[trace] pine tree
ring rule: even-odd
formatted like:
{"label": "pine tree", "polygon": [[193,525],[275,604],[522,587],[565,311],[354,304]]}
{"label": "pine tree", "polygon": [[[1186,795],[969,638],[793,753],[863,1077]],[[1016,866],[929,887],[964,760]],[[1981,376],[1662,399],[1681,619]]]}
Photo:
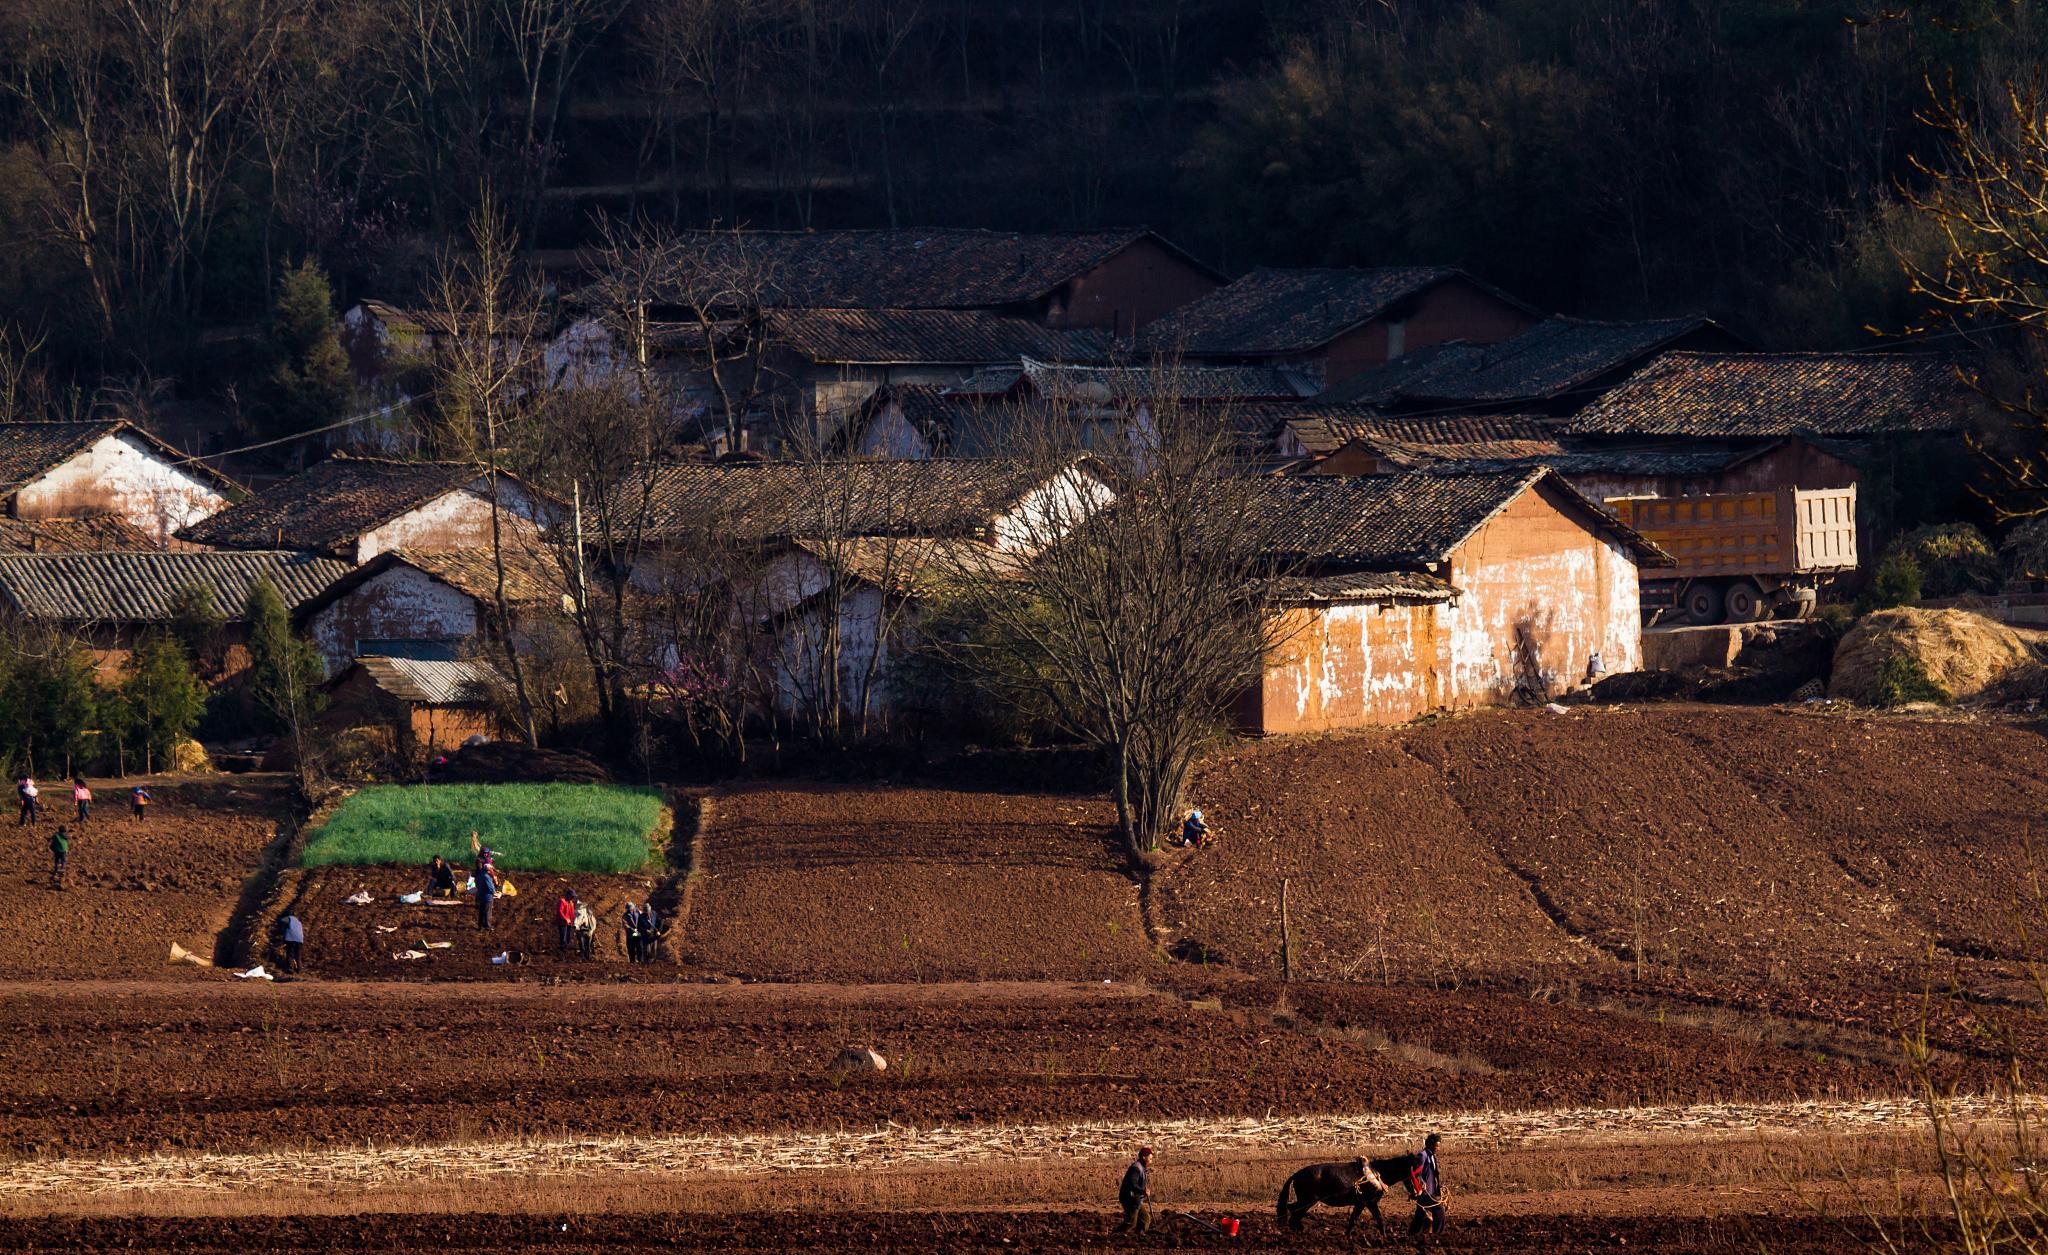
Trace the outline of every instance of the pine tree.
{"label": "pine tree", "polygon": [[329,282],[323,270],[309,259],[283,273],[273,310],[271,341],[277,364],[271,378],[270,424],[277,431],[302,431],[348,416],[354,404],[354,383],[350,364],[340,342]]}
{"label": "pine tree", "polygon": [[171,761],[177,745],[186,738],[204,713],[207,693],[191,669],[182,646],[169,636],[153,635],[139,643],[125,664],[122,692],[131,730],[145,753],[145,770],[157,770],[159,764]]}

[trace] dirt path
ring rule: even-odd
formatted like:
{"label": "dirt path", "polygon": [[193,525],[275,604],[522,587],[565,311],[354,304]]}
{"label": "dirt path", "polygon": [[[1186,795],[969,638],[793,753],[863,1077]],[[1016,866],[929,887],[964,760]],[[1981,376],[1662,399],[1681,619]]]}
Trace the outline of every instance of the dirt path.
{"label": "dirt path", "polygon": [[[1176,1157],[1340,1154],[1344,1148],[1393,1146],[1414,1142],[1422,1130],[1436,1130],[1463,1153],[1540,1148],[1556,1150],[1824,1135],[1839,1137],[1911,1132],[1925,1117],[1916,1099],[1891,1099],[1410,1115],[1343,1115],[1042,1125],[911,1128],[891,1124],[866,1132],[567,1138],[429,1146],[23,1161],[0,1168],[0,1199],[55,1199],[120,1191],[145,1191],[159,1207],[171,1192],[222,1194],[273,1189],[345,1191],[483,1180],[806,1173],[868,1173],[999,1164],[1009,1169],[1054,1160],[1114,1161],[1139,1143],[1171,1146]],[[1963,1099],[1953,1111],[1959,1121],[1995,1118],[2002,1109],[1990,1099]],[[2048,1112],[2048,1097],[2029,1105]]]}

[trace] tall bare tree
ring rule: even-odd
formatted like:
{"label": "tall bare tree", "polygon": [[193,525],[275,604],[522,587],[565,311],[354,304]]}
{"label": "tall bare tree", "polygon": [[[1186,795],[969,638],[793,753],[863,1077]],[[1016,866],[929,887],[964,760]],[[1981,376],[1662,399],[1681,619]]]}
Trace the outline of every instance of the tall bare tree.
{"label": "tall bare tree", "polygon": [[494,634],[518,702],[522,733],[530,745],[539,745],[533,705],[517,643],[507,570],[507,547],[518,543],[505,532],[506,481],[508,445],[516,440],[518,427],[538,409],[539,360],[546,324],[539,294],[519,270],[513,231],[488,193],[471,219],[466,248],[443,254],[436,279],[432,356],[438,383],[436,400],[443,448],[485,466],[491,522],[491,551],[494,570]]}
{"label": "tall bare tree", "polygon": [[1025,560],[1003,578],[963,567],[947,573],[952,596],[977,630],[933,641],[988,688],[1047,707],[1064,731],[1105,752],[1123,839],[1134,858],[1147,859],[1176,817],[1187,774],[1204,744],[1228,728],[1230,705],[1257,682],[1281,627],[1273,608],[1279,541],[1266,522],[1259,479],[1248,474],[1228,413],[1183,400],[1171,365],[1133,372],[1111,397],[1054,394],[1008,422],[1008,459],[1049,483],[1086,470],[1112,485],[1116,498],[1106,508],[1079,483],[1073,492],[1048,495],[1029,519]]}

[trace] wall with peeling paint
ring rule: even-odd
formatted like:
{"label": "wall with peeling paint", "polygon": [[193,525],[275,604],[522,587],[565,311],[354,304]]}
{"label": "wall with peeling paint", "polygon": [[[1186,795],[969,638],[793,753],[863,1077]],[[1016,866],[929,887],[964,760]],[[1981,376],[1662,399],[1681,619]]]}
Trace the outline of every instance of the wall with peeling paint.
{"label": "wall with peeling paint", "polygon": [[1607,673],[1641,668],[1641,633],[1637,566],[1627,548],[1595,532],[1561,492],[1545,484],[1525,493],[1466,541],[1439,573],[1462,594],[1448,605],[1351,604],[1290,610],[1283,620],[1284,642],[1272,657],[1246,723],[1258,732],[1307,732],[1402,722],[1433,711],[1505,703],[1523,686],[1535,697],[1552,697],[1584,680],[1592,651],[1599,650]]}
{"label": "wall with peeling paint", "polygon": [[[357,541],[354,560],[359,565],[384,552],[399,548],[435,549],[490,548],[492,541],[491,504],[481,490],[458,489],[443,495],[362,535]],[[502,544],[508,549],[533,548],[538,542],[538,525],[533,521],[542,515],[536,503],[514,485],[500,482]]]}
{"label": "wall with peeling paint", "polygon": [[463,640],[475,635],[481,627],[479,608],[470,597],[410,566],[397,565],[371,578],[310,616],[305,630],[330,676],[345,668],[356,655],[356,642],[363,640]]}
{"label": "wall with peeling paint", "polygon": [[180,529],[220,511],[229,502],[210,482],[171,464],[143,442],[125,433],[105,436],[52,471],[18,489],[10,511],[19,518],[34,519],[115,514],[161,541]]}

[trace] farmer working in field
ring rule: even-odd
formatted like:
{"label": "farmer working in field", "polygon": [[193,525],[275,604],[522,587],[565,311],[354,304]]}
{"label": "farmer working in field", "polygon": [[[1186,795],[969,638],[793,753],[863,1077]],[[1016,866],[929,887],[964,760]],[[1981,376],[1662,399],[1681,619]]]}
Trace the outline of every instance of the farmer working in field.
{"label": "farmer working in field", "polygon": [[146,820],[147,810],[153,799],[149,789],[139,783],[130,790],[132,817],[138,821]]}
{"label": "farmer working in field", "polygon": [[52,869],[53,888],[63,889],[67,867],[69,844],[68,836],[64,826],[60,824],[50,838],[49,845],[53,860]]}
{"label": "farmer working in field", "polygon": [[629,962],[639,962],[641,915],[636,905],[630,901],[626,903],[622,921],[622,934]]}
{"label": "farmer working in field", "polygon": [[82,776],[74,777],[72,794],[76,810],[76,821],[82,826],[88,821],[92,799],[92,793]]}
{"label": "farmer working in field", "polygon": [[281,931],[284,954],[284,968],[289,974],[301,971],[304,939],[304,927],[302,921],[294,914],[287,914],[281,923]]}
{"label": "farmer working in field", "polygon": [[1180,831],[1178,844],[1184,847],[1199,849],[1206,845],[1208,830],[1202,811],[1192,808],[1185,819]]}
{"label": "farmer working in field", "polygon": [[1122,1210],[1122,1218],[1112,1232],[1142,1234],[1149,1230],[1152,1218],[1149,1203],[1149,1167],[1152,1155],[1151,1147],[1147,1146],[1139,1148],[1136,1158],[1128,1167],[1122,1179],[1119,1192],[1119,1200]]}
{"label": "farmer working in field", "polygon": [[436,897],[452,897],[457,893],[452,867],[446,860],[438,855],[434,855],[430,864],[428,892]]}
{"label": "farmer working in field", "polygon": [[573,938],[577,911],[577,896],[573,888],[565,888],[557,901],[558,947],[558,954],[567,955]]}
{"label": "farmer working in field", "polygon": [[639,961],[643,963],[654,962],[659,944],[659,919],[654,905],[651,900],[641,910]]}
{"label": "farmer working in field", "polygon": [[18,783],[17,791],[20,802],[18,826],[32,825],[39,818],[39,790],[32,776],[23,776]]}
{"label": "farmer working in field", "polygon": [[1411,1171],[1408,1188],[1417,1206],[1408,1230],[1410,1236],[1419,1236],[1425,1233],[1441,1234],[1445,1223],[1445,1207],[1441,1197],[1442,1187],[1436,1156],[1440,1135],[1432,1132],[1426,1139],[1415,1166]]}
{"label": "farmer working in field", "polygon": [[480,861],[474,873],[477,926],[480,931],[489,931],[492,927],[492,912],[494,900],[498,893],[498,886],[490,866]]}
{"label": "farmer working in field", "polygon": [[596,916],[589,906],[578,901],[573,926],[576,932],[579,955],[583,960],[591,960],[594,956],[595,933],[597,926]]}

